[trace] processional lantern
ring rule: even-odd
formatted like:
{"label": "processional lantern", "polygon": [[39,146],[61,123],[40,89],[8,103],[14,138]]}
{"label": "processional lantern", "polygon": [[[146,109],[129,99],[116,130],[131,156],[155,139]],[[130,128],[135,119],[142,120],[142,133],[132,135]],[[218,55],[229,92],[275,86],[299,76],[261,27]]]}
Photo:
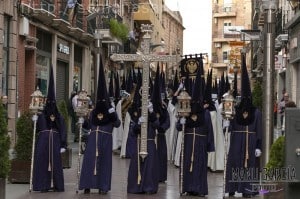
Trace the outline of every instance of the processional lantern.
{"label": "processional lantern", "polygon": [[179,106],[178,108],[178,112],[179,116],[184,117],[190,116],[189,115],[191,111],[191,106],[190,104],[191,98],[186,90],[185,89],[180,92],[179,96],[177,96]]}
{"label": "processional lantern", "polygon": [[35,148],[36,142],[35,144],[36,132],[36,126],[38,118],[38,115],[44,108],[45,97],[39,89],[39,87],[37,87],[37,88],[31,95],[31,102],[29,106],[30,111],[34,114],[33,115],[32,119],[34,123],[33,131],[32,148],[31,164],[30,173],[30,178],[29,193],[30,191],[31,193],[33,184],[32,185],[33,179],[33,174],[34,160]]}
{"label": "processional lantern", "polygon": [[223,101],[222,110],[222,116],[227,119],[233,119],[233,117],[235,114],[235,106],[236,102],[230,91],[226,93],[223,96],[222,103]]}
{"label": "processional lantern", "polygon": [[85,90],[81,90],[78,94],[77,103],[75,109],[76,115],[80,117],[82,117],[86,115],[88,111],[89,101],[89,97],[88,99],[87,92]]}
{"label": "processional lantern", "polygon": [[29,108],[31,112],[35,114],[39,112],[39,111],[44,109],[44,104],[45,98],[41,91],[40,91],[38,87],[37,88],[31,95],[31,102]]}

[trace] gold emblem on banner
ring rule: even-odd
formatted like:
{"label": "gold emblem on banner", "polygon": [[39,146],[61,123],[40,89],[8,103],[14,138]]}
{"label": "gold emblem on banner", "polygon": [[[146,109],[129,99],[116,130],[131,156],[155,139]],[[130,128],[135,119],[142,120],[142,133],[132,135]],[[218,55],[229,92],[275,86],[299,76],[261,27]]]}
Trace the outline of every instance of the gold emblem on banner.
{"label": "gold emblem on banner", "polygon": [[191,59],[187,60],[187,61],[185,65],[185,72],[189,73],[190,77],[191,76],[197,75],[196,74],[198,67],[198,61],[195,59]]}

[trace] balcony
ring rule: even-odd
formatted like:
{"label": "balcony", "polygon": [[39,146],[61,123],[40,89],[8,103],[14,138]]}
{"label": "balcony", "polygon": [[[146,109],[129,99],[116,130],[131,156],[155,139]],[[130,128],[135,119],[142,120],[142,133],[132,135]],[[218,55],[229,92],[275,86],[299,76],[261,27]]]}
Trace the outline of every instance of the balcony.
{"label": "balcony", "polygon": [[91,13],[91,14],[87,16],[87,23],[88,23],[87,27],[87,31],[88,33],[93,35],[96,29],[99,29],[100,34],[102,43],[111,44],[117,44],[122,45],[122,40],[114,36],[110,30],[112,21],[113,19],[115,25],[122,24],[122,17],[119,16],[111,7],[107,6],[105,7],[100,8],[100,11]]}
{"label": "balcony", "polygon": [[152,5],[150,4],[139,4],[138,7],[138,11],[136,12],[134,12],[133,17],[134,20],[139,22],[141,24],[155,24],[156,16],[155,17],[155,12]]}
{"label": "balcony", "polygon": [[55,4],[54,6],[53,0],[41,0],[39,3],[33,4],[33,12],[29,14],[33,17],[47,25],[49,25],[53,22],[51,21],[56,18],[56,15],[54,14],[55,10]]}
{"label": "balcony", "polygon": [[130,39],[127,40],[124,44],[124,53],[131,54],[136,54],[138,47],[138,42],[135,40],[130,38]]}
{"label": "balcony", "polygon": [[215,6],[213,10],[213,16],[214,18],[227,17],[236,17],[237,13],[236,15],[236,6],[233,4],[228,4],[224,5],[215,5]]}
{"label": "balcony", "polygon": [[83,21],[84,19],[83,12],[84,14],[82,5],[78,5],[78,12],[74,20],[73,25],[69,22],[67,13],[65,13],[66,1],[61,1],[61,3],[55,4],[59,7],[54,8],[54,0],[42,0],[32,6],[29,4],[21,3],[20,7],[20,11],[22,15],[24,15],[29,18],[38,20],[39,21],[47,26],[50,26],[60,32],[68,35],[82,41],[82,42],[89,43],[93,41],[94,39],[93,35],[85,32]]}
{"label": "balcony", "polygon": [[230,43],[228,42],[239,41],[240,39],[240,34],[226,34],[222,31],[223,32],[215,32],[213,35],[212,41],[215,43],[218,42],[222,43],[223,42]]}

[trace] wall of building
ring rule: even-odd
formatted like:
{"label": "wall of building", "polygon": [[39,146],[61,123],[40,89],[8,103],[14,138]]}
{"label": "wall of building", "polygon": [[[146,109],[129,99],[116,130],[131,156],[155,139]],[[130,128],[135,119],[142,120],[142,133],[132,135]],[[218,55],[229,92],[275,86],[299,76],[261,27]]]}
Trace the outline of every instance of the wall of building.
{"label": "wall of building", "polygon": [[[2,72],[4,68],[3,64],[3,59],[5,59],[4,54],[4,49],[5,45],[4,44],[5,40],[1,39],[0,42],[0,85],[0,96],[6,95],[8,99],[8,102],[6,106],[7,110],[8,128],[8,132],[11,138],[11,143],[13,147],[16,139],[15,132],[16,115],[17,99],[17,86],[16,82],[17,78],[17,60],[18,56],[17,51],[17,6],[16,1],[6,0],[2,0],[0,3],[0,35],[3,36],[5,31],[4,28],[4,20],[8,20],[9,27],[8,42],[7,50],[8,54],[6,64],[7,62],[7,74],[3,74]],[[5,89],[2,84],[2,79],[7,79],[7,84]]]}

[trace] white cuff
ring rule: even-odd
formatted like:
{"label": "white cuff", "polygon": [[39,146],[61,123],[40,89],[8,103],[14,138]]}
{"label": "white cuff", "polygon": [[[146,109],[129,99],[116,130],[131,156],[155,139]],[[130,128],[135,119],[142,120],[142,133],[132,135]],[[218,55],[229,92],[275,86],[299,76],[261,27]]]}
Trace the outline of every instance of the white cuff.
{"label": "white cuff", "polygon": [[63,153],[67,150],[65,148],[61,148],[60,151],[60,153]]}

